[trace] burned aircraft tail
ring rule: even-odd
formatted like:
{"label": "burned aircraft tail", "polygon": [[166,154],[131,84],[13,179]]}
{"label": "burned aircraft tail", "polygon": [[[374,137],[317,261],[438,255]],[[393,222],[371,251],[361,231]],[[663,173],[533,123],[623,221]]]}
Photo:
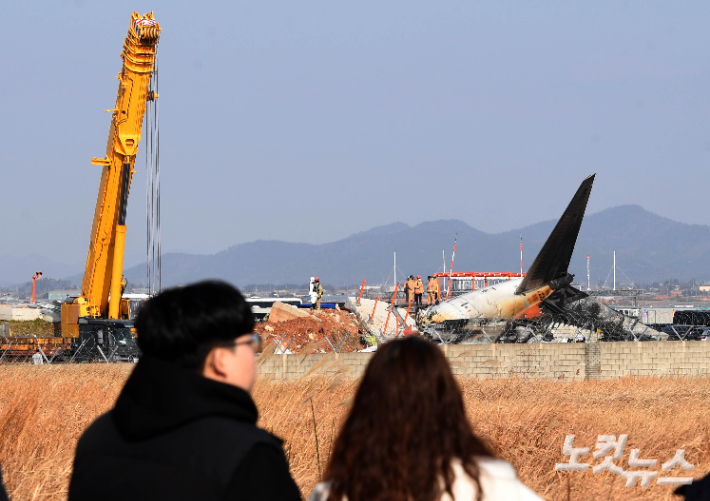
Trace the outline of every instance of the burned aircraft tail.
{"label": "burned aircraft tail", "polygon": [[584,180],[531,266],[515,293],[520,294],[533,290],[557,279],[566,278],[568,268],[585,212],[595,175],[595,173]]}

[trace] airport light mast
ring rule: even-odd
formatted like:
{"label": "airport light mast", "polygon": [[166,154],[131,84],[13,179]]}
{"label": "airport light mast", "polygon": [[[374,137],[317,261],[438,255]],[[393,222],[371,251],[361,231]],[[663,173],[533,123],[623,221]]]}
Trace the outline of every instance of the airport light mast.
{"label": "airport light mast", "polygon": [[35,303],[36,280],[40,279],[43,273],[41,271],[37,271],[32,277],[32,294],[31,303]]}

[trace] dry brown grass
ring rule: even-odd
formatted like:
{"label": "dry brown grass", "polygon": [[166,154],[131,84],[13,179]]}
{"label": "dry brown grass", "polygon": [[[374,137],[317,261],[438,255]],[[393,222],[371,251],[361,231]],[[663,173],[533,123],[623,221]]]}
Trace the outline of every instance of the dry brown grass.
{"label": "dry brown grass", "polygon": [[36,319],[31,321],[10,321],[10,328],[12,336],[21,337],[29,336],[30,337],[50,337],[55,335],[55,324],[39,319]]}
{"label": "dry brown grass", "polygon": [[[593,448],[598,434],[629,434],[623,467],[632,448],[640,448],[642,458],[656,458],[663,462],[672,456],[677,448],[685,448],[687,460],[696,466],[692,473],[697,478],[710,471],[710,378],[623,378],[615,380],[566,383],[544,380],[507,379],[489,380],[461,379],[470,418],[478,434],[484,438],[498,455],[513,463],[523,481],[546,498],[555,500],[620,499],[671,500],[673,487],[658,486],[626,488],[622,479],[607,472],[596,475],[579,472],[555,473],[554,464],[565,461],[561,449],[565,434],[576,434],[575,446]],[[13,501],[65,499],[75,444],[82,431],[96,417],[111,407],[131,368],[127,365],[20,366],[0,365],[0,463]],[[352,380],[337,375],[284,382],[259,381],[254,396],[261,413],[260,425],[284,438],[293,474],[305,494],[318,480],[318,454],[323,464],[327,460],[335,432],[349,406],[355,385]],[[313,412],[317,426],[319,448],[316,452]]]}

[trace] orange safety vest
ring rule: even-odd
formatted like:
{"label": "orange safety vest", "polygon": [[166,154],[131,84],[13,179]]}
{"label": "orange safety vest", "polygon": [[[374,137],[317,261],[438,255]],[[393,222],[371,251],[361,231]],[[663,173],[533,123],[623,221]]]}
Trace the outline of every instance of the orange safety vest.
{"label": "orange safety vest", "polygon": [[416,280],[414,287],[414,291],[419,294],[423,293],[424,289],[424,288],[423,284],[421,280]]}
{"label": "orange safety vest", "polygon": [[427,286],[427,292],[438,292],[438,285],[436,281],[432,279],[433,280],[429,280]]}

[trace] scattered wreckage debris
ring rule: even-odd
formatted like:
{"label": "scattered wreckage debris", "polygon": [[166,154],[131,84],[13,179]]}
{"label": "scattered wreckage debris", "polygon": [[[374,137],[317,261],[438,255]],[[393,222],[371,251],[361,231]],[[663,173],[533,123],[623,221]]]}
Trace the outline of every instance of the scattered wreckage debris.
{"label": "scattered wreckage debris", "polygon": [[597,304],[602,307],[602,313],[581,309],[560,314],[544,313],[531,318],[487,319],[475,319],[448,321],[437,324],[429,324],[423,329],[423,334],[432,341],[444,344],[510,343],[613,341],[658,341],[668,339],[668,335],[653,329],[602,304]]}
{"label": "scattered wreckage debris", "polygon": [[627,316],[622,313],[611,308],[594,297],[584,297],[560,306],[556,305],[551,301],[545,301],[541,309],[557,318],[562,319],[568,324],[577,326],[595,331],[602,331],[601,341],[655,341],[668,339],[668,335],[653,329],[641,322],[638,318]]}

